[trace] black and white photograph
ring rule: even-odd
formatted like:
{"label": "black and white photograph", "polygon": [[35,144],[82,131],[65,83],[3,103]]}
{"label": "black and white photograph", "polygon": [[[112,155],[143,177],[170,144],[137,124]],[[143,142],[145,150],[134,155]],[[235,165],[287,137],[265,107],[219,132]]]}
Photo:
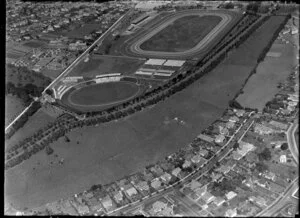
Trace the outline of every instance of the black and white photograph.
{"label": "black and white photograph", "polygon": [[299,213],[299,5],[297,1],[210,1],[190,0],[5,0],[5,22],[4,29],[5,67],[3,120],[4,124],[4,216],[49,216],[190,217],[296,217]]}

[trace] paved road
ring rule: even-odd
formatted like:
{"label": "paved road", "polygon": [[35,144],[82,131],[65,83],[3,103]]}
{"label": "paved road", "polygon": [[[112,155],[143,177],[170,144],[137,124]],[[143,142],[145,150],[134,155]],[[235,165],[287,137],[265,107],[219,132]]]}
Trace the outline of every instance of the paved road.
{"label": "paved road", "polygon": [[296,141],[295,137],[295,133],[298,127],[298,123],[297,122],[290,125],[290,126],[287,132],[286,131],[288,146],[289,144],[289,148],[293,156],[293,157],[297,164],[299,163],[299,152]]}
{"label": "paved road", "polygon": [[298,176],[290,185],[283,194],[281,194],[275,202],[263,210],[263,211],[256,215],[257,217],[266,216],[271,217],[275,215],[278,211],[278,209],[283,207],[292,197],[292,194],[298,189],[299,185],[298,184],[299,180]]}
{"label": "paved road", "polygon": [[[118,25],[125,16],[131,12],[131,10],[124,15],[119,18],[107,31],[103,34],[90,46],[77,58],[55,79],[46,87],[42,93],[43,95],[47,89],[50,89],[54,87],[57,83],[58,82],[70,72],[79,62],[83,60],[85,56],[92,48],[92,47],[96,45],[110,33],[111,33],[114,28]],[[5,128],[5,134],[13,124],[27,111],[30,106],[26,108]]]}

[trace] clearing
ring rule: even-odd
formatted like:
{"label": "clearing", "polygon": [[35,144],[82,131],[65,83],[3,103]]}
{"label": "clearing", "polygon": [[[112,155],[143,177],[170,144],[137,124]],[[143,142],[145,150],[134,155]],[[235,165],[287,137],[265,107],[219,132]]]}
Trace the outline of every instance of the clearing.
{"label": "clearing", "polygon": [[209,15],[201,16],[194,15],[190,16],[185,16],[181,18],[177,19],[171,24],[166,27],[162,30],[146,41],[140,46],[141,49],[149,51],[160,51],[169,52],[184,51],[192,48],[202,40],[222,19],[218,16]]}

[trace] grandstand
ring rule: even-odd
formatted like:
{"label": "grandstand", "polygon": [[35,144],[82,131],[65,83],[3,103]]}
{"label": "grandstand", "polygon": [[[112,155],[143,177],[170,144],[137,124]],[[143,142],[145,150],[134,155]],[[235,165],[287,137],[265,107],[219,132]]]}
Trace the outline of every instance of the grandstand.
{"label": "grandstand", "polygon": [[113,73],[111,74],[107,74],[97,75],[96,78],[99,78],[113,76],[119,76],[122,74],[120,73]]}
{"label": "grandstand", "polygon": [[111,77],[107,77],[97,78],[93,80],[97,83],[115,82],[120,81],[121,77],[119,76],[115,76]]}
{"label": "grandstand", "polygon": [[154,73],[154,76],[161,76],[168,77],[172,75],[172,73],[161,73],[158,72]]}
{"label": "grandstand", "polygon": [[83,78],[82,76],[78,76],[76,77],[65,77],[62,81],[65,83],[76,82],[80,79],[84,79]]}
{"label": "grandstand", "polygon": [[157,69],[143,68],[138,69],[141,71],[148,72],[156,72],[157,70]]}
{"label": "grandstand", "polygon": [[147,14],[145,14],[137,18],[133,21],[132,20],[132,24],[136,25],[148,18],[150,16]]}
{"label": "grandstand", "polygon": [[178,60],[168,60],[162,65],[164,66],[168,66],[181,67],[185,62],[186,61]]}
{"label": "grandstand", "polygon": [[144,63],[146,64],[144,65],[163,65],[164,62],[165,64],[166,60],[164,59],[150,59]]}
{"label": "grandstand", "polygon": [[146,75],[150,76],[154,73],[152,72],[140,71],[136,71],[135,74],[140,75]]}

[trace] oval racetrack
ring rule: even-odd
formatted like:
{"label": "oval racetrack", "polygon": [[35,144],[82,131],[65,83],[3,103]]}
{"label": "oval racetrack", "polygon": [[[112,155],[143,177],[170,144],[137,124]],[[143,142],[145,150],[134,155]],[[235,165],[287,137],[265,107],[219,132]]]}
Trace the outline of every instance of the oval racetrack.
{"label": "oval racetrack", "polygon": [[[139,35],[137,40],[130,44],[126,49],[129,53],[141,56],[144,56],[160,58],[179,58],[190,57],[197,54],[207,48],[210,43],[215,39],[217,35],[225,29],[232,20],[232,15],[219,11],[212,11],[195,10],[191,11],[185,11],[179,12],[166,17],[163,22],[159,22],[154,26],[157,26],[148,31],[147,31],[141,35]],[[150,51],[141,49],[140,47],[143,43],[168,26],[176,20],[185,16],[189,16],[194,15],[205,16],[209,15],[218,16],[222,18],[222,20],[202,39],[197,45],[190,49],[185,51],[175,52]]]}

